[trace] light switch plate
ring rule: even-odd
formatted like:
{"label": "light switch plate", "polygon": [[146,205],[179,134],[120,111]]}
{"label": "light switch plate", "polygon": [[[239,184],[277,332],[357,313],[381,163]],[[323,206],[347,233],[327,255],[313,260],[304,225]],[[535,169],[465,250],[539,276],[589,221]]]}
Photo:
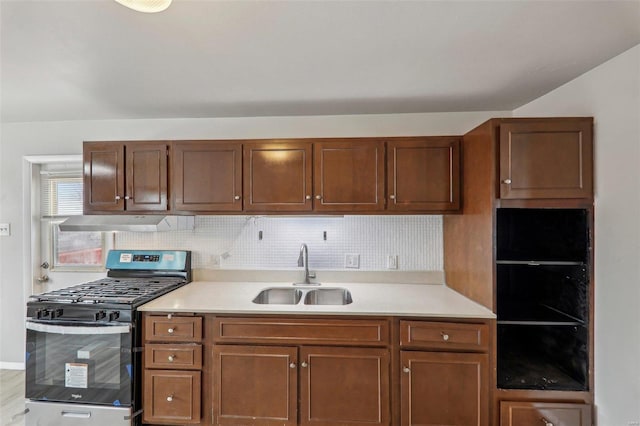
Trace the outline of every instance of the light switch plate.
{"label": "light switch plate", "polygon": [[10,236],[10,224],[8,223],[0,223],[0,236]]}
{"label": "light switch plate", "polygon": [[360,262],[360,255],[358,254],[345,254],[345,268],[350,268],[359,269],[360,265],[359,260]]}

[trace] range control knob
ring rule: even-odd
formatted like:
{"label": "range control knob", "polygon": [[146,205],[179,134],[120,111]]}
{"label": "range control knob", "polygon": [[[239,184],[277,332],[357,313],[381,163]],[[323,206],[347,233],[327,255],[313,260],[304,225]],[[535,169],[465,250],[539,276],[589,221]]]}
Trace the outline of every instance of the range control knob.
{"label": "range control knob", "polygon": [[45,318],[49,316],[49,311],[46,309],[38,309],[35,314],[37,319]]}
{"label": "range control knob", "polygon": [[95,321],[98,321],[105,318],[106,316],[106,315],[105,311],[102,311],[102,310],[95,313],[94,316]]}
{"label": "range control knob", "polygon": [[49,312],[49,317],[52,319],[61,317],[63,313],[63,309],[59,308],[57,309],[53,309],[50,311]]}
{"label": "range control knob", "polygon": [[117,320],[120,316],[120,312],[118,311],[113,311],[109,313],[108,319],[109,321],[113,321]]}

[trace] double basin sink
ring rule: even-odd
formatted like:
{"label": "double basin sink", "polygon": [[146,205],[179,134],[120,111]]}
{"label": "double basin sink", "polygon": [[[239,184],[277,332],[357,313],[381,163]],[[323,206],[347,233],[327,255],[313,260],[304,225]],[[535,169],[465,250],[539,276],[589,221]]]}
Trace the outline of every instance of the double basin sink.
{"label": "double basin sink", "polygon": [[275,287],[263,289],[253,300],[253,303],[260,304],[275,304],[294,305],[299,304],[302,300],[304,305],[346,305],[352,303],[351,293],[346,288],[298,288]]}

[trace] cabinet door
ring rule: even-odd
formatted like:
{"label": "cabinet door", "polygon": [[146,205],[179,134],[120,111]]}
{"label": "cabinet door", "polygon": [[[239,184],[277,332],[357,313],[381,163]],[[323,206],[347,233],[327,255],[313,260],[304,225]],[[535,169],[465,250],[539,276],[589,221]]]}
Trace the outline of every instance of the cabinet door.
{"label": "cabinet door", "polygon": [[397,211],[452,211],[460,208],[460,140],[456,138],[435,138],[412,138],[389,141],[387,145],[387,166],[388,210]]}
{"label": "cabinet door", "polygon": [[341,141],[321,141],[314,143],[314,187],[315,201],[314,210],[319,211],[377,211],[384,210],[385,205],[384,201],[384,141],[373,140]]}
{"label": "cabinet door", "polygon": [[388,425],[390,404],[389,393],[389,353],[387,349],[371,348],[309,347],[302,347],[300,357],[300,425],[316,425],[331,426],[339,424],[343,426]]}
{"label": "cabinet door", "polygon": [[593,152],[592,139],[592,119],[569,119],[525,122],[503,123],[500,127],[500,197],[504,199],[589,198],[593,197],[592,184]]}
{"label": "cabinet door", "polygon": [[293,347],[275,347],[216,345],[214,349],[214,400],[213,404],[214,414],[213,423],[221,425],[297,425],[297,349]]}
{"label": "cabinet door", "polygon": [[123,211],[125,207],[124,199],[125,195],[125,163],[124,144],[116,142],[85,142],[83,146],[83,161],[84,203],[83,208],[85,213],[104,211]]}
{"label": "cabinet door", "polygon": [[199,424],[201,416],[201,373],[197,371],[146,370],[145,369],[144,384],[144,406],[143,419],[145,423],[186,424]]}
{"label": "cabinet door", "polygon": [[126,143],[125,149],[126,157],[126,180],[125,209],[129,211],[168,211],[167,170],[168,147],[166,142],[157,143],[137,142]]}
{"label": "cabinet door", "polygon": [[529,402],[516,402],[502,401],[500,404],[500,426],[591,426],[591,406],[586,404]]}
{"label": "cabinet door", "polygon": [[201,212],[242,211],[242,143],[233,142],[229,143],[180,141],[173,144],[173,171],[172,188],[174,199],[175,210]]}
{"label": "cabinet door", "polygon": [[456,353],[437,353],[401,351],[402,368],[401,377],[401,422],[402,426],[415,425],[451,425],[484,426],[489,424],[488,354]]}
{"label": "cabinet door", "polygon": [[260,142],[256,143],[246,144],[244,148],[244,192],[245,196],[244,209],[248,211],[309,211],[313,208],[312,195],[312,150],[310,142],[297,142],[277,143]]}

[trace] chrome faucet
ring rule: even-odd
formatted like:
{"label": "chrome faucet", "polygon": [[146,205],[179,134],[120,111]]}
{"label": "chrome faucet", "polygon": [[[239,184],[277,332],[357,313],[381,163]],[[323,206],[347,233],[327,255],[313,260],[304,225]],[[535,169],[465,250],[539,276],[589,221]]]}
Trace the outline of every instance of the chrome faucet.
{"label": "chrome faucet", "polygon": [[305,275],[303,282],[295,283],[293,284],[300,285],[321,285],[318,283],[312,283],[309,278],[315,278],[316,276],[314,272],[309,272],[308,261],[308,248],[306,244],[302,242],[298,259],[298,267],[304,267]]}

